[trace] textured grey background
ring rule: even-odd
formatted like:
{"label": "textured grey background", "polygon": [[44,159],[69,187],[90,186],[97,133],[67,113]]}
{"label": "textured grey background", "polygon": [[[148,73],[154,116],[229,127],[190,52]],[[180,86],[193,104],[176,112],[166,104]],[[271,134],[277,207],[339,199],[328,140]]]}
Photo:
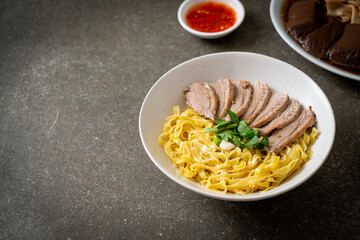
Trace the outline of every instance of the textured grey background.
{"label": "textured grey background", "polygon": [[[89,1],[52,0],[16,1],[0,1],[0,235],[0,239],[341,239],[359,239],[360,207],[359,175],[360,163],[360,83],[333,74],[307,61],[285,44],[276,32],[270,20],[269,11],[270,1],[243,1],[246,11],[246,18],[239,29],[227,37],[217,40],[202,40],[187,33],[178,24],[176,14],[181,1],[154,0],[124,1],[99,0]],[[150,160],[142,147],[138,131],[138,116],[141,104],[148,90],[169,69],[193,57],[221,51],[246,51],[264,54],[286,61],[308,74],[323,90],[331,102],[336,118],[337,129],[333,150],[322,168],[303,185],[281,196],[258,202],[226,202],[207,198],[189,191],[169,180]]]}

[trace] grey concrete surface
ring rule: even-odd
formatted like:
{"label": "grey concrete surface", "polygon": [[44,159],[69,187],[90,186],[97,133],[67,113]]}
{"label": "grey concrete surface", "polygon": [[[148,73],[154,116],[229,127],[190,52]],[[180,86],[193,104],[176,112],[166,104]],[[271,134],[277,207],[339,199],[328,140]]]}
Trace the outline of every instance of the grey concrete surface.
{"label": "grey concrete surface", "polygon": [[[227,37],[216,40],[203,40],[186,33],[177,22],[176,13],[181,1],[147,0],[132,1],[97,0],[83,1],[53,0],[15,1],[5,0],[0,3],[0,239],[359,239],[360,211],[359,171],[360,167],[360,82],[341,77],[324,70],[304,59],[285,44],[276,32],[270,20],[269,11],[270,1],[243,0],[247,15],[240,28]],[[151,161],[142,146],[138,131],[138,116],[141,104],[148,90],[167,71],[186,60],[202,55],[221,51],[243,51],[260,53],[286,61],[308,74],[323,90],[331,102],[336,118],[336,139],[329,157],[320,170],[304,184],[281,196],[259,202],[228,202],[207,198],[185,189],[168,179]]]}

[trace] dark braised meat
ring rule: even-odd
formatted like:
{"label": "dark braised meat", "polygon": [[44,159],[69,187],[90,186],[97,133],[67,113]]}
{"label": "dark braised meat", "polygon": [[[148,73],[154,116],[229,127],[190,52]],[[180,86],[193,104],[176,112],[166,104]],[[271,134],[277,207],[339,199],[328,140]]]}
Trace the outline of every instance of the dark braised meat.
{"label": "dark braised meat", "polygon": [[333,17],[330,17],[328,23],[318,29],[317,29],[306,36],[303,42],[303,46],[305,50],[314,56],[319,58],[324,59],[328,58],[328,49],[342,36],[343,30],[343,25],[340,21]]}
{"label": "dark braised meat", "polygon": [[347,24],[345,26],[343,34],[339,41],[334,44],[329,50],[329,60],[334,63],[345,67],[352,68],[356,68],[360,69],[360,24]]}
{"label": "dark braised meat", "polygon": [[313,31],[321,27],[323,24],[321,20],[321,17],[325,10],[320,5],[319,1],[311,0],[305,0],[303,1],[298,1],[293,3],[290,7],[288,13],[288,19],[285,26],[287,33],[293,38],[302,44],[307,35]]}
{"label": "dark braised meat", "polygon": [[360,28],[359,1],[325,0],[288,0],[289,7],[285,8],[283,13],[286,32],[303,47],[303,49],[315,57],[322,59],[343,69],[359,74],[360,72]]}

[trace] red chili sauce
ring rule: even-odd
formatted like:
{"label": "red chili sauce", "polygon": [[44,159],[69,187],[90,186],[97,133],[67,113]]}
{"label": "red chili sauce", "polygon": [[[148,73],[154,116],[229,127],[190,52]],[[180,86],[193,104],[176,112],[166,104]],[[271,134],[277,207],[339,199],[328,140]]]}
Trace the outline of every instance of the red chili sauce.
{"label": "red chili sauce", "polygon": [[196,5],[190,8],[186,15],[186,22],[188,26],[195,30],[202,32],[219,32],[227,29],[231,27],[235,24],[236,20],[236,14],[234,10],[226,4],[214,2],[205,2]]}

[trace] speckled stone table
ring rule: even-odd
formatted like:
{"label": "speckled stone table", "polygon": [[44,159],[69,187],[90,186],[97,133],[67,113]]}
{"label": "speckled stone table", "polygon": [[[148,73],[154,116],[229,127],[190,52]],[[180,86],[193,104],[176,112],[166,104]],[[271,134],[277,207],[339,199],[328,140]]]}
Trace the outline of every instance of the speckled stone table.
{"label": "speckled stone table", "polygon": [[[286,45],[276,32],[270,20],[269,11],[270,1],[243,0],[247,16],[240,28],[227,37],[216,40],[202,40],[187,33],[178,24],[176,14],[181,1],[154,0],[124,1],[101,0],[81,1],[55,0],[13,1],[5,0],[0,3],[0,239],[359,239],[360,215],[360,173],[360,82],[337,76],[307,61]],[[138,114],[144,97],[153,84],[166,72],[182,62],[201,55],[224,51],[243,51],[260,53],[280,59],[293,65],[306,73],[323,89],[333,107],[337,126],[335,143],[327,160],[320,170],[304,184],[285,194],[271,199],[255,202],[228,202],[207,198],[185,189],[171,181],[152,163],[142,146],[138,131]]]}

